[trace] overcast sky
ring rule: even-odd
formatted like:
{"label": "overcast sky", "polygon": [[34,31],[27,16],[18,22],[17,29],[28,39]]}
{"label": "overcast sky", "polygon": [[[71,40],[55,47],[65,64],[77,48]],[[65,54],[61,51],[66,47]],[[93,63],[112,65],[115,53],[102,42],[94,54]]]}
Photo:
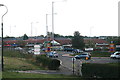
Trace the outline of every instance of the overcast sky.
{"label": "overcast sky", "polygon": [[[78,31],[84,36],[118,36],[118,1],[120,1],[120,0],[64,0],[66,1],[60,0],[0,0],[0,4],[3,4],[7,6],[8,8],[8,12],[4,17],[4,36],[16,36],[14,37],[23,36],[24,34],[28,34],[26,35],[31,36],[31,22],[32,24],[32,36],[42,35],[46,35],[46,14],[51,14],[52,12],[52,1],[54,1],[54,13],[58,13],[55,15],[54,16],[54,32],[58,34],[65,35],[73,35],[74,31]],[[51,15],[49,15],[48,18],[48,22],[49,32],[53,31],[52,30],[52,22]],[[0,7],[0,18],[5,11],[5,7]]]}

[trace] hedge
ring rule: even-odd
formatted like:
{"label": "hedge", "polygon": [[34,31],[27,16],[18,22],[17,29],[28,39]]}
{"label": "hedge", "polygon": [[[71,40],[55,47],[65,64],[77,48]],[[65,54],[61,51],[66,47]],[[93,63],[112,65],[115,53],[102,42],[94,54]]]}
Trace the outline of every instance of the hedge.
{"label": "hedge", "polygon": [[42,64],[43,67],[46,67],[51,70],[57,70],[58,69],[60,65],[60,61],[56,59],[52,59],[44,56],[39,55],[41,56],[36,56],[36,63],[38,64]]}
{"label": "hedge", "polygon": [[90,64],[84,63],[82,67],[83,78],[84,77],[94,77],[94,76],[102,78],[118,78],[120,75],[119,76],[120,72],[120,64],[116,63],[100,64],[90,63],[92,64]]}

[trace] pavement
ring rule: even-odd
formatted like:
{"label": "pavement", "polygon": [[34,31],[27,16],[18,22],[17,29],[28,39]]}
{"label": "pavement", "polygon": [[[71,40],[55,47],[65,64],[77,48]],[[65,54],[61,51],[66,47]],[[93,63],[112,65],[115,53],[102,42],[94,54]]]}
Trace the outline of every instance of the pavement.
{"label": "pavement", "polygon": [[59,74],[70,75],[74,74],[71,72],[73,71],[61,65],[59,69],[60,70],[34,70],[22,71],[15,71],[13,72],[26,73],[32,73],[45,74]]}

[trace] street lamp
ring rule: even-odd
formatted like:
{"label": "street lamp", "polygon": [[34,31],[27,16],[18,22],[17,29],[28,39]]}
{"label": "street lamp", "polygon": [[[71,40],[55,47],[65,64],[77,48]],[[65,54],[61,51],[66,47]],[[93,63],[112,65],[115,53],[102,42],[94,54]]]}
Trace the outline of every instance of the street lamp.
{"label": "street lamp", "polygon": [[1,50],[2,48],[1,60],[2,58],[1,62],[2,68],[2,72],[4,70],[4,66],[3,61],[4,63],[3,56],[3,18],[4,16],[8,11],[7,5],[6,7],[4,4],[0,4],[0,7],[4,6],[6,8],[6,12],[2,15],[1,20],[1,31],[2,39],[2,43]]}
{"label": "street lamp", "polygon": [[[54,11],[54,3],[56,2],[52,1],[52,41],[53,39],[54,40],[54,15],[55,14]],[[64,1],[56,1],[58,2],[62,2],[67,0],[62,0]],[[54,45],[54,43],[55,42],[53,40],[53,43]]]}
{"label": "street lamp", "polygon": [[[48,38],[49,36],[48,36],[48,15],[57,15],[57,13],[54,13],[54,14],[46,14],[46,35],[47,35],[47,41],[48,41]],[[54,32],[53,30],[54,30],[54,27],[53,27],[54,25],[52,26],[52,33]],[[53,38],[53,34],[52,34],[51,38]],[[53,23],[52,24],[54,24],[54,22],[52,21]],[[53,20],[53,19],[52,19]]]}
{"label": "street lamp", "polygon": [[33,27],[33,23],[40,23],[38,22],[31,22],[31,38],[33,35],[32,36],[33,32],[32,29]]}
{"label": "street lamp", "polygon": [[54,40],[54,2],[52,2],[52,40]]}
{"label": "street lamp", "polygon": [[48,40],[48,19],[47,21],[48,17],[49,14],[46,14],[46,32],[47,42]]}

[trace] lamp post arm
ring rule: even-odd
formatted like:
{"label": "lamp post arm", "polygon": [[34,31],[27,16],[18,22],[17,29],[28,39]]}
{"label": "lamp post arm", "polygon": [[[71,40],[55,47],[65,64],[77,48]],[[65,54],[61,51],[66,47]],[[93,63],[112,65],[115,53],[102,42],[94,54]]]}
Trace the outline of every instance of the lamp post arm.
{"label": "lamp post arm", "polygon": [[8,10],[7,6],[3,5],[1,6],[4,6],[6,8],[6,12],[3,14],[1,20],[2,18],[1,22],[2,21],[3,24],[3,19],[4,15],[6,15],[8,11]]}
{"label": "lamp post arm", "polygon": [[7,6],[6,6],[2,4],[0,4],[0,6],[4,6],[6,8],[6,12],[2,15],[1,20],[2,21],[1,24],[1,29],[2,41],[2,50],[1,59],[2,63],[1,61],[2,68],[2,71],[4,71],[4,65],[3,52],[3,45],[4,47],[3,40],[3,19],[4,15],[8,12],[8,10]]}

